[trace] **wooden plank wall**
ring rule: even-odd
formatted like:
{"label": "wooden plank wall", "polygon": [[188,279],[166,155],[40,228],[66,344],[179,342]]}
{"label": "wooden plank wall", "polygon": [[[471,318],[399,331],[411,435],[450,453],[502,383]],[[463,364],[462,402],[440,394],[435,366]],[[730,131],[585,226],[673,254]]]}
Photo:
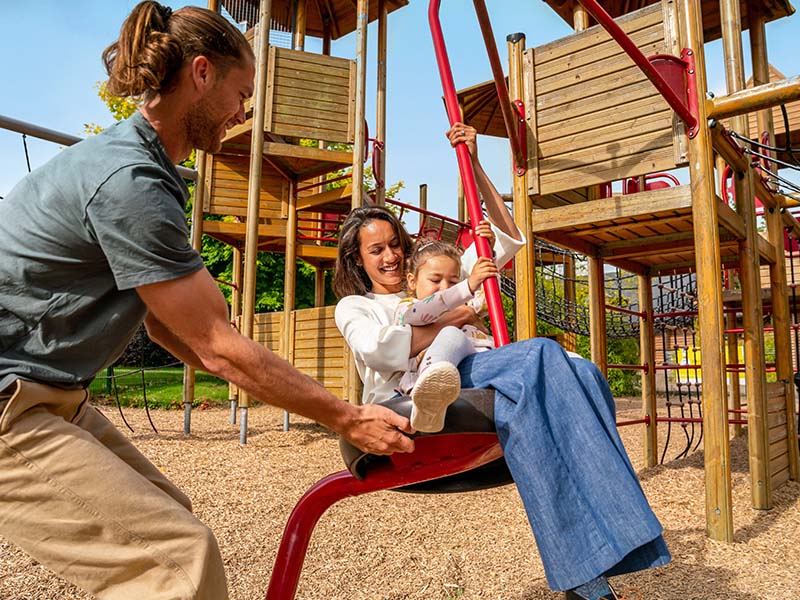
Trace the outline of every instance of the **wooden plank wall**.
{"label": "wooden plank wall", "polygon": [[[203,211],[212,214],[234,216],[244,219],[247,214],[247,205],[249,170],[249,157],[243,155],[218,154],[210,156],[210,187],[210,192],[207,196],[207,204]],[[283,219],[283,206],[288,200],[289,185],[286,179],[279,174],[275,168],[265,162],[262,167],[262,172],[259,217],[263,219]]]}
{"label": "wooden plank wall", "polygon": [[254,339],[274,352],[284,357],[299,370],[319,381],[330,391],[341,398],[354,402],[358,400],[347,398],[348,370],[350,351],[334,322],[334,306],[318,308],[293,310],[289,325],[293,332],[288,353],[283,353],[283,312],[263,313],[256,315],[254,327]]}
{"label": "wooden plank wall", "polygon": [[789,470],[787,436],[787,421],[785,391],[784,385],[780,383],[768,383],[767,388],[769,457],[770,473],[772,489],[776,489],[789,478]]}
{"label": "wooden plank wall", "polygon": [[274,47],[270,49],[267,89],[267,106],[265,130],[281,135],[318,139],[334,142],[354,143],[355,77],[355,61],[340,58]]}
{"label": "wooden plank wall", "polygon": [[[681,136],[677,135],[672,111],[643,73],[601,27],[597,26],[526,52],[526,60],[532,65],[533,77],[529,77],[525,96],[529,122],[535,129],[534,137],[537,156],[530,159],[529,193],[536,195],[553,193],[674,168],[683,161]],[[677,52],[676,31],[669,3],[658,3],[620,18],[618,22],[644,54]]]}
{"label": "wooden plank wall", "polygon": [[299,370],[319,381],[331,392],[341,398],[346,396],[346,375],[347,357],[350,351],[335,324],[334,317],[335,306],[295,310],[292,315],[294,333],[288,359]]}
{"label": "wooden plank wall", "polygon": [[282,341],[283,337],[281,333],[283,329],[283,312],[272,312],[255,314],[254,325],[253,339],[257,342],[265,346],[276,354],[283,356],[284,354],[282,346]]}

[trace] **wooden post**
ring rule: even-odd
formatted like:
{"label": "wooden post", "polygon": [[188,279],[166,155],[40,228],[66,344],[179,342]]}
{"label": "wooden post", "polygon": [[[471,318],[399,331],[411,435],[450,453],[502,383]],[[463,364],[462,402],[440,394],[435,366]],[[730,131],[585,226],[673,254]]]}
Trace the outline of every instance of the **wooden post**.
{"label": "wooden post", "polygon": [[565,332],[565,348],[573,352],[577,352],[577,334],[575,330],[577,325],[577,319],[576,308],[577,304],[576,289],[576,266],[574,257],[571,253],[565,254],[564,265],[564,298],[567,310],[567,316],[570,331]]}
{"label": "wooden post", "polygon": [[591,360],[599,369],[607,378],[608,366],[606,323],[606,310],[605,305],[606,301],[604,269],[604,262],[602,258],[596,257],[588,257],[588,280],[589,302],[590,336]]}
{"label": "wooden post", "polygon": [[[295,184],[291,183],[288,197],[289,199],[288,216],[286,226],[285,264],[284,279],[284,324],[291,324],[283,329],[283,338],[284,358],[292,364],[294,363],[293,358],[294,337],[295,333],[293,314],[295,306],[296,288],[296,276],[297,268],[296,264],[297,252],[296,245],[297,223],[296,197]],[[284,411],[284,431],[288,430],[289,421],[288,412]]]}
{"label": "wooden post", "polygon": [[[420,184],[419,189],[419,208],[423,210],[427,210],[427,184]],[[426,217],[423,215],[419,217],[423,219]]]}
{"label": "wooden post", "polygon": [[[233,286],[231,296],[231,322],[241,329],[242,299],[242,294],[243,274],[242,263],[243,255],[241,249],[237,247],[233,247],[232,258],[232,274]],[[239,387],[233,384],[229,384],[229,400],[231,404],[231,424],[235,424],[236,415],[235,410],[237,408],[240,392]]]}
{"label": "wooden post", "polygon": [[[513,211],[516,224],[527,239],[526,245],[517,255],[514,262],[516,290],[515,315],[515,340],[529,339],[536,336],[535,260],[535,244],[531,233],[532,205],[528,192],[526,175],[519,176],[515,173],[513,156],[511,159],[512,181]],[[507,36],[509,72],[509,96],[512,101],[519,100],[525,101],[523,59],[525,51],[525,35],[520,32]],[[527,139],[519,141],[523,148],[527,146]]]}
{"label": "wooden post", "polygon": [[[194,197],[192,207],[192,219],[190,237],[191,245],[198,253],[202,251],[203,209],[205,199],[206,155],[204,151],[198,150],[196,154],[197,177],[194,188]],[[187,412],[191,409],[195,393],[195,369],[188,364],[184,364],[183,371],[183,380],[182,401],[186,415],[185,419],[184,430],[187,435],[191,431]]]}
{"label": "wooden post", "polygon": [[[757,246],[758,234],[756,221],[754,185],[752,169],[748,169],[746,173],[734,175],[737,210],[744,222],[746,238],[739,243],[740,278],[742,293],[746,393],[748,401],[748,433],[752,500],[754,508],[766,509],[771,507],[771,492],[769,471],[769,447],[767,419],[766,376],[763,329],[759,256]],[[729,94],[745,88],[740,8],[738,0],[720,0],[720,10],[727,89]],[[733,130],[749,138],[749,124],[746,116],[732,117]]]}
{"label": "wooden post", "polygon": [[353,209],[364,205],[363,175],[365,155],[365,107],[366,85],[367,39],[368,12],[369,0],[358,0],[356,18],[357,29],[356,48],[356,89],[355,128],[352,177],[352,190],[351,205]]}
{"label": "wooden post", "polygon": [[325,306],[325,270],[321,265],[315,268],[315,280],[314,295],[315,307],[321,307]]}
{"label": "wooden post", "polygon": [[[388,11],[385,0],[378,0],[377,78],[376,93],[376,139],[386,144],[386,111],[387,61],[387,19]],[[375,198],[376,204],[385,205],[385,183],[386,171],[385,167],[386,159],[385,146],[378,166],[378,172],[373,174],[376,183]]]}
{"label": "wooden post", "polygon": [[[265,110],[269,48],[269,39],[271,0],[260,0],[257,34],[257,62],[256,91],[253,106],[253,116],[248,187],[248,199],[245,246],[245,258],[242,319],[242,334],[249,338],[253,338],[255,303],[256,271],[258,248],[258,233],[261,179],[262,174]],[[239,403],[240,409],[246,412],[249,405],[248,393],[241,391]],[[240,422],[242,427],[239,443],[246,444],[246,418],[242,418]]]}
{"label": "wooden post", "polygon": [[714,540],[733,542],[733,532],[726,382],[723,342],[723,320],[721,278],[721,253],[718,232],[718,211],[715,188],[713,151],[707,121],[705,100],[707,88],[702,22],[700,6],[695,0],[679,0],[679,12],[684,24],[685,44],[694,55],[698,102],[698,132],[688,143],[696,265],[697,289],[702,359],[702,392],[706,498],[706,534]]}
{"label": "wooden post", "polygon": [[652,277],[648,275],[639,275],[638,280],[638,294],[640,310],[645,316],[639,320],[640,328],[640,361],[647,367],[642,376],[642,412],[645,417],[649,417],[650,421],[645,427],[644,434],[645,463],[647,467],[655,467],[658,463],[658,440],[656,387],[655,354],[655,335],[653,313]]}
{"label": "wooden post", "polygon": [[[795,401],[792,371],[792,357],[790,327],[791,319],[788,303],[787,280],[782,220],[779,210],[769,209],[765,216],[769,241],[775,249],[776,263],[770,266],[770,276],[775,347],[776,351],[776,377],[783,385],[785,393],[790,478],[796,480],[800,477],[800,461],[798,457],[797,430],[795,414]],[[748,8],[750,23],[750,37],[754,86],[766,84],[769,80],[769,67],[767,51],[765,20],[760,10],[760,3],[750,2]],[[759,131],[767,131],[769,135],[769,144],[774,145],[774,129],[771,109],[759,112],[757,116]]]}
{"label": "wooden post", "polygon": [[573,27],[576,33],[583,31],[589,27],[589,15],[581,3],[576,1],[573,7]]}
{"label": "wooden post", "polygon": [[[570,254],[565,263],[565,273],[564,296],[569,308],[569,316],[571,325],[574,327],[576,323],[576,316],[574,308],[576,305],[576,287],[575,280],[576,276],[575,265],[575,261]],[[575,2],[573,9],[573,27],[575,32],[579,33],[589,28],[589,14],[580,2]],[[587,195],[587,200],[599,198],[599,189],[596,185],[591,187],[593,196]],[[571,331],[570,336],[572,341],[574,341],[574,347],[570,349],[576,352],[577,344],[577,334]],[[607,368],[604,372],[607,376]]]}
{"label": "wooden post", "polygon": [[295,11],[295,29],[293,35],[293,48],[300,51],[304,50],[306,33],[307,0],[296,0]]}

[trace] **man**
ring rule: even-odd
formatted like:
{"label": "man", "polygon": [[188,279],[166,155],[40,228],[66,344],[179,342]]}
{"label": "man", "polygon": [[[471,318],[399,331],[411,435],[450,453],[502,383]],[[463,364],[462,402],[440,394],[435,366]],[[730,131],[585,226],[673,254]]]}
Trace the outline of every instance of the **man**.
{"label": "man", "polygon": [[228,128],[245,120],[243,102],[253,94],[254,56],[241,33],[216,13],[191,6],[173,11],[149,0],[137,5],[121,28],[119,39],[104,52],[111,94],[144,98],[139,113],[99,135],[68,149],[21,181],[1,204],[0,241],[0,534],[70,581],[101,598],[205,598],[217,600],[228,598],[223,567],[214,535],[191,514],[191,502],[129,443],[104,416],[88,405],[86,388],[94,375],[117,358],[143,320],[151,337],[186,363],[229,380],[257,398],[325,424],[364,450],[379,454],[413,450],[413,442],[399,431],[411,432],[408,420],[380,407],[347,405],[260,345],[246,339],[229,326],[226,302],[189,242],[183,209],[189,193],[173,166],[196,148],[215,152]]}

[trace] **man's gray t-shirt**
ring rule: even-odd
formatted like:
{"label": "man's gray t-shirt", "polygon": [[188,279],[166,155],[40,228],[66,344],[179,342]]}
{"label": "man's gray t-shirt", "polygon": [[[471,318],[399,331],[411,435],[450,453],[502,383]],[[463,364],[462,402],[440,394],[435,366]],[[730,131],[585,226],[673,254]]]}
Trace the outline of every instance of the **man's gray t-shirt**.
{"label": "man's gray t-shirt", "polygon": [[0,390],[20,377],[66,388],[86,386],[98,371],[112,363],[120,355],[143,320],[147,310],[134,288],[191,274],[204,267],[199,254],[190,247],[184,210],[188,191],[150,124],[138,111],[133,117],[67,149],[20,181],[0,204]]}

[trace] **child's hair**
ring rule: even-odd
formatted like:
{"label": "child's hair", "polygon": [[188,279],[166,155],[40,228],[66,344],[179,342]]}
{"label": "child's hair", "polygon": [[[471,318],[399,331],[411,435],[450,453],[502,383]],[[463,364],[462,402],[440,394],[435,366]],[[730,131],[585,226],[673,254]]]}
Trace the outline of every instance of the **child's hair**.
{"label": "child's hair", "polygon": [[417,277],[419,270],[429,258],[436,256],[446,256],[452,258],[460,267],[461,263],[461,254],[455,246],[449,243],[428,238],[421,238],[416,241],[410,253],[407,263],[407,271]]}

